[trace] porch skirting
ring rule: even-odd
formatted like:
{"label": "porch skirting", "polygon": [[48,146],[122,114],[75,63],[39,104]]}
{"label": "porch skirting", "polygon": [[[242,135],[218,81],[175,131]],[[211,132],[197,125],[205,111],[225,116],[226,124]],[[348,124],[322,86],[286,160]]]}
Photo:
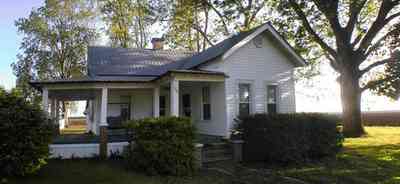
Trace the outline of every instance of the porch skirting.
{"label": "porch skirting", "polygon": [[[70,159],[73,158],[91,158],[97,156],[99,156],[99,143],[82,143],[80,144],[51,144],[49,147],[51,155],[50,158]],[[120,154],[123,152],[123,148],[129,144],[128,142],[111,142],[113,143],[108,143],[107,150],[107,155],[109,156],[112,154]]]}

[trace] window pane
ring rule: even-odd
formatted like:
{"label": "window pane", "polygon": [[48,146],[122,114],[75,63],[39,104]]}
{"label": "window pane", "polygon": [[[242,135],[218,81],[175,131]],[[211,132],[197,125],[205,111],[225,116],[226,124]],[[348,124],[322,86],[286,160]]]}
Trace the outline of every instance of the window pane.
{"label": "window pane", "polygon": [[267,88],[267,103],[270,104],[276,104],[277,102],[277,86],[275,85],[268,85]]}
{"label": "window pane", "polygon": [[164,96],[160,96],[159,99],[159,107],[160,105],[159,110],[159,115],[161,116],[165,116],[166,114],[166,97]]}
{"label": "window pane", "polygon": [[210,120],[211,118],[211,105],[209,104],[203,104],[203,120]]}
{"label": "window pane", "polygon": [[239,101],[242,102],[249,102],[250,100],[250,84],[239,84]]}
{"label": "window pane", "polygon": [[184,116],[189,117],[191,117],[191,105],[190,96],[189,94],[185,94],[182,96],[183,112]]}
{"label": "window pane", "polygon": [[159,102],[160,108],[166,108],[166,100],[165,96],[160,96],[159,98]]}
{"label": "window pane", "polygon": [[121,104],[121,118],[124,122],[125,121],[130,119],[129,115],[130,116],[129,108],[129,104]]}
{"label": "window pane", "polygon": [[250,112],[249,103],[240,103],[239,106],[239,116],[245,116],[250,114]]}
{"label": "window pane", "polygon": [[267,88],[267,112],[271,114],[273,114],[277,113],[277,94],[278,96],[277,88],[278,90],[277,85],[268,85]]}

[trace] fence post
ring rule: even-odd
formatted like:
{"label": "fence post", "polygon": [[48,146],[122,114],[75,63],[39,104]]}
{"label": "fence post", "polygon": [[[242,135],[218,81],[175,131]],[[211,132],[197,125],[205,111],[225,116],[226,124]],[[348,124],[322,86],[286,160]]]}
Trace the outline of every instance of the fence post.
{"label": "fence post", "polygon": [[244,141],[242,140],[232,140],[231,143],[232,143],[233,151],[233,158],[234,162],[242,162],[243,158],[243,145]]}
{"label": "fence post", "polygon": [[195,145],[195,151],[194,155],[195,159],[195,166],[197,169],[202,168],[203,156],[202,152],[203,148],[203,144],[197,143]]}

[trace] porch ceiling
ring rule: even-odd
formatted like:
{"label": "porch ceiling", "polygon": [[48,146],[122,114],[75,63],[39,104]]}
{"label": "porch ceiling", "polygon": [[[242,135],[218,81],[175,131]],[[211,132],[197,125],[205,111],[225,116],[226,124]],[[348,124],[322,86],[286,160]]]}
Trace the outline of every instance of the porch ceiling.
{"label": "porch ceiling", "polygon": [[94,99],[96,95],[96,91],[98,94],[100,91],[101,90],[92,89],[88,89],[84,90],[80,89],[81,90],[71,89],[61,90],[57,89],[59,90],[49,90],[49,98],[54,99],[62,100],[67,101],[81,100],[85,100]]}

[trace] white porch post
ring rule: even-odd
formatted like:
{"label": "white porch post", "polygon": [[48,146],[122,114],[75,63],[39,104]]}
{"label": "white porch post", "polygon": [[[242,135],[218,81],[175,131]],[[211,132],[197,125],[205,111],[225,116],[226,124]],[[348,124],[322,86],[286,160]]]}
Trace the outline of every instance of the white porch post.
{"label": "white porch post", "polygon": [[51,109],[50,113],[51,111],[50,115],[51,113],[51,118],[53,118],[56,123],[56,100],[57,99],[53,98],[51,100]]}
{"label": "white porch post", "polygon": [[48,112],[48,107],[49,109],[48,105],[49,107],[48,100],[48,90],[47,88],[43,88],[42,91],[42,98],[43,112],[44,110],[47,114]]}
{"label": "white porch post", "polygon": [[100,124],[100,139],[99,154],[101,158],[105,159],[107,158],[108,150],[108,140],[107,125],[108,127],[107,120],[107,115],[108,95],[108,88],[104,87],[102,89],[101,101],[101,105]]}
{"label": "white porch post", "polygon": [[100,126],[108,126],[107,121],[107,111],[108,95],[108,88],[102,88],[101,103],[101,111]]}
{"label": "white porch post", "polygon": [[57,98],[55,101],[55,110],[56,110],[55,114],[56,124],[60,125],[59,126],[59,129],[64,129],[65,127],[64,128],[64,123],[60,123],[60,110],[59,112],[60,106],[60,102]]}
{"label": "white porch post", "polygon": [[170,97],[171,95],[170,106],[171,116],[179,116],[179,81],[174,78],[170,81]]}
{"label": "white porch post", "polygon": [[87,126],[86,128],[86,132],[90,132],[91,130],[93,133],[92,128],[92,116],[93,114],[92,109],[93,107],[92,102],[93,104],[92,100],[88,99],[90,100],[87,100],[86,118],[86,122]]}
{"label": "white porch post", "polygon": [[154,88],[153,93],[153,117],[159,117],[159,99],[160,89],[158,86]]}

